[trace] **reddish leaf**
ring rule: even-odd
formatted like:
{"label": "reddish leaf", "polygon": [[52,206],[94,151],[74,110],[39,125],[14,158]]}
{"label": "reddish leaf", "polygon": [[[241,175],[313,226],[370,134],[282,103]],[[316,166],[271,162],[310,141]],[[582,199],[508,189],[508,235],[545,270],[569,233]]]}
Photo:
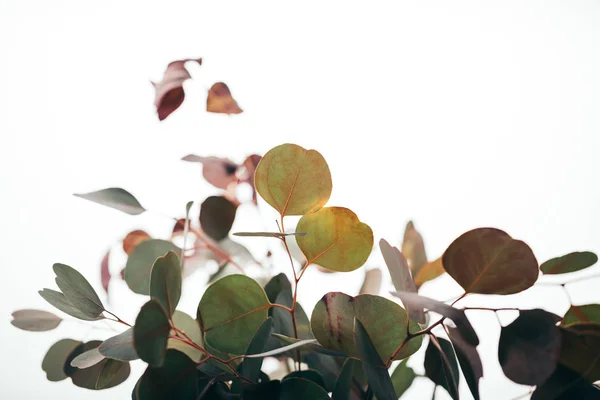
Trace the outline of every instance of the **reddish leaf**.
{"label": "reddish leaf", "polygon": [[401,248],[402,252],[409,264],[413,276],[416,276],[420,270],[427,262],[427,258],[423,240],[421,234],[416,230],[412,221],[410,221],[406,224],[403,241]]}
{"label": "reddish leaf", "polygon": [[481,360],[476,348],[476,347],[469,343],[463,338],[458,329],[454,328],[448,327],[448,335],[454,347],[459,363],[471,392],[475,400],[480,400],[479,389],[479,381],[483,376],[483,368]]}
{"label": "reddish leaf", "polygon": [[190,154],[182,158],[183,161],[194,162],[199,162],[203,164],[203,175],[206,180],[214,186],[221,189],[227,189],[231,183],[237,183],[238,179],[236,173],[238,166],[229,159],[214,157],[203,157],[191,154]]}
{"label": "reddish leaf", "polygon": [[142,230],[134,230],[126,235],[126,236],[123,240],[122,246],[125,253],[129,255],[135,248],[138,245],[142,242],[152,238],[149,234]]}
{"label": "reddish leaf", "polygon": [[213,85],[209,91],[207,99],[207,111],[215,113],[235,114],[239,114],[244,111],[238,106],[236,101],[234,100],[228,87],[224,82],[218,82]]}
{"label": "reddish leaf", "polygon": [[180,233],[183,233],[185,228],[186,219],[185,218],[181,218],[177,220],[173,228],[172,233],[172,237],[173,237]]}
{"label": "reddish leaf", "polygon": [[109,285],[111,278],[111,273],[110,275],[109,265],[110,251],[107,251],[107,252],[104,256],[101,262],[101,267],[100,271],[101,277],[101,284],[107,294],[108,292]]}
{"label": "reddish leaf", "polygon": [[247,157],[243,164],[238,173],[238,177],[241,182],[249,183],[252,188],[253,192],[253,200],[254,204],[257,204],[257,194],[254,181],[254,176],[256,168],[262,157],[258,155],[254,154]]}
{"label": "reddish leaf", "polygon": [[201,65],[203,59],[185,59],[171,62],[167,67],[160,83],[152,83],[156,91],[155,100],[155,104],[158,114],[159,120],[163,120],[166,118],[181,105],[184,100],[185,96],[183,88],[183,82],[191,77],[185,66],[186,61],[195,61]]}

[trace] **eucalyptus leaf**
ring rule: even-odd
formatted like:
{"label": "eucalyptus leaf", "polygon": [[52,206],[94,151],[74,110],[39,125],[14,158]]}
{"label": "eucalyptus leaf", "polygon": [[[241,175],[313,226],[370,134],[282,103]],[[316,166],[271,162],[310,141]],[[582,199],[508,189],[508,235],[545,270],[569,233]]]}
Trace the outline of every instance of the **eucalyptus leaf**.
{"label": "eucalyptus leaf", "polygon": [[297,377],[286,379],[281,381],[281,400],[304,400],[308,399],[315,400],[326,400],[330,398],[327,392],[321,387],[315,383],[309,380]]}
{"label": "eucalyptus leaf", "polygon": [[132,194],[121,188],[108,188],[92,192],[81,194],[74,194],[74,196],[82,198],[102,205],[116,209],[131,215],[138,215],[146,211],[146,210]]}
{"label": "eucalyptus leaf", "polygon": [[68,376],[64,373],[64,368],[68,359],[73,351],[83,343],[72,339],[62,339],[52,345],[46,354],[42,362],[42,369],[46,374],[47,380],[54,382],[60,381],[66,379]]}
{"label": "eucalyptus leaf", "polygon": [[332,392],[332,400],[351,400],[351,396],[352,380],[355,360],[348,358],[344,363],[342,367],[341,371],[336,381],[335,386]]}
{"label": "eucalyptus leaf", "polygon": [[556,274],[560,274],[574,272],[585,269],[593,265],[598,261],[598,257],[595,253],[587,251],[582,252],[573,252],[560,257],[553,258],[545,262],[540,266],[540,270],[545,274],[549,275]]}
{"label": "eucalyptus leaf", "polygon": [[19,310],[12,313],[13,320],[11,322],[12,325],[23,330],[36,332],[47,331],[54,329],[59,326],[63,319],[52,313],[40,310],[25,309],[23,310]]}
{"label": "eucalyptus leaf", "polygon": [[164,310],[167,311],[167,315],[170,319],[181,297],[182,273],[179,258],[175,252],[171,251],[164,256],[157,258],[152,268],[150,283],[150,296],[162,305]]}
{"label": "eucalyptus leaf", "polygon": [[300,378],[308,380],[313,382],[321,387],[327,391],[329,391],[327,387],[324,379],[320,372],[316,370],[312,369],[306,370],[300,370],[291,372],[282,379],[282,382],[288,379],[296,378]]}
{"label": "eucalyptus leaf", "polygon": [[169,320],[162,306],[156,300],[149,300],[141,309],[136,319],[133,331],[134,346],[137,353],[141,359],[150,365],[158,367],[162,365],[164,360],[170,328]]}
{"label": "eucalyptus leaf", "polygon": [[395,393],[397,398],[400,398],[410,387],[415,379],[416,375],[413,369],[407,366],[407,359],[401,361],[397,367],[394,370],[391,376],[391,378]]}
{"label": "eucalyptus leaf", "polygon": [[[245,354],[248,355],[255,354],[259,354],[263,352],[270,337],[273,325],[273,318],[267,318],[258,329],[247,349]],[[239,368],[240,374],[250,381],[255,382],[258,380],[263,360],[262,358],[248,358],[243,361]]]}
{"label": "eucalyptus leaf", "polygon": [[104,356],[108,358],[124,361],[131,361],[139,358],[133,344],[133,328],[130,328],[120,334],[107,339],[98,347],[98,351]]}
{"label": "eucalyptus leaf", "polygon": [[70,365],[77,368],[83,369],[88,368],[102,361],[105,357],[98,350],[98,348],[94,348],[80,354],[71,361]]}
{"label": "eucalyptus leaf", "polygon": [[445,339],[432,336],[425,354],[424,366],[426,376],[430,378],[436,385],[439,385],[446,389],[450,395],[454,400],[458,400],[459,396],[458,390],[460,377],[458,366],[455,353],[451,343]]}
{"label": "eucalyptus leaf", "polygon": [[96,313],[84,312],[80,310],[74,305],[69,301],[63,293],[50,289],[46,288],[38,292],[43,299],[56,308],[75,318],[87,321],[94,321],[106,318],[102,314],[98,315]]}
{"label": "eucalyptus leaf", "polygon": [[456,328],[448,327],[447,332],[456,352],[457,358],[466,380],[469,388],[475,400],[480,400],[479,387],[479,381],[483,376],[483,366],[478,352],[475,346],[467,342]]}
{"label": "eucalyptus leaf", "polygon": [[137,294],[150,295],[150,283],[152,268],[156,260],[160,257],[164,256],[171,251],[178,253],[180,249],[172,243],[168,241],[155,239],[148,239],[137,245],[128,258],[125,268],[125,280],[130,289]]}
{"label": "eucalyptus leaf", "polygon": [[56,283],[69,302],[82,312],[91,316],[100,316],[105,309],[100,299],[95,291],[83,275],[73,268],[64,264],[56,263],[53,267],[56,277]]}

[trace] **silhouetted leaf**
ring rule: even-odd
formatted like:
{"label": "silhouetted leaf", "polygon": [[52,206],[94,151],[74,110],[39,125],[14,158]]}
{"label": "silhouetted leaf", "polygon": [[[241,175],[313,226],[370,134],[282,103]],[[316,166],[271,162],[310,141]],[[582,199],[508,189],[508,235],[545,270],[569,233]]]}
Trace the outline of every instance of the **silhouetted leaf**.
{"label": "silhouetted leaf", "polygon": [[307,150],[295,144],[283,144],[268,151],[261,160],[255,172],[255,184],[258,192],[266,202],[278,211],[281,216],[290,215],[304,215],[316,212],[323,207],[330,197],[332,187],[331,176],[328,165],[322,155],[315,150]]}
{"label": "silhouetted leaf", "polygon": [[395,400],[397,399],[391,379],[386,365],[379,355],[377,350],[364,326],[358,318],[354,318],[354,339],[357,352],[362,363],[363,368],[368,380],[369,386],[378,400]]}
{"label": "silhouetted leaf", "polygon": [[572,400],[576,399],[589,400],[596,400],[600,399],[600,389],[590,383],[581,375],[559,364],[549,379],[537,387],[530,400]]}
{"label": "silhouetted leaf", "polygon": [[598,260],[597,255],[588,251],[583,252],[573,252],[563,256],[554,258],[545,262],[540,266],[540,270],[545,274],[560,274],[578,271],[589,267],[595,264]]}
{"label": "silhouetted leaf", "polygon": [[427,263],[427,258],[423,240],[421,234],[416,230],[412,221],[409,221],[406,225],[401,249],[404,256],[408,262],[413,276],[417,275],[422,267]]}
{"label": "silhouetted leaf", "polygon": [[366,271],[363,283],[359,291],[359,294],[363,294],[378,295],[380,291],[381,287],[382,279],[382,271],[378,268],[374,268]]}
{"label": "silhouetted leaf", "polygon": [[243,387],[242,398],[244,400],[279,400],[281,393],[281,384],[279,380],[272,381],[262,382],[258,384],[250,385],[246,385]]}
{"label": "silhouetted leaf", "polygon": [[185,67],[185,63],[189,61],[194,61],[201,65],[202,59],[198,59],[186,59],[174,61],[168,64],[161,81],[157,83],[152,82],[155,89],[155,105],[158,115],[160,121],[164,120],[182,104],[185,97],[185,93],[183,87],[183,82],[192,77]]}
{"label": "silhouetted leaf", "polygon": [[306,370],[300,370],[291,372],[282,379],[282,381],[289,379],[296,378],[300,378],[311,381],[318,385],[327,391],[328,391],[325,381],[323,377],[319,371],[312,369]]}
{"label": "silhouetted leaf", "polygon": [[413,369],[407,366],[407,360],[403,360],[394,370],[391,376],[392,383],[396,394],[396,398],[399,398],[409,389],[413,382],[416,375]]}
{"label": "silhouetted leaf", "polygon": [[207,100],[207,112],[230,114],[241,114],[243,111],[238,105],[236,101],[234,100],[228,87],[224,82],[217,82],[209,89]]}
{"label": "silhouetted leaf", "polygon": [[177,253],[180,249],[172,243],[168,241],[155,239],[150,239],[139,244],[128,257],[125,269],[125,280],[130,289],[137,294],[150,295],[150,281],[152,268],[156,260],[160,257],[165,256],[168,252],[172,251]]}
{"label": "silhouetted leaf", "polygon": [[22,330],[38,332],[51,330],[56,328],[62,322],[62,318],[59,317],[52,313],[40,310],[28,309],[19,310],[12,313],[13,320],[11,322],[12,325]]}
{"label": "silhouetted leaf", "polygon": [[355,361],[349,358],[344,363],[341,371],[336,381],[335,386],[332,392],[332,400],[351,400],[351,388],[352,382],[353,372]]}
{"label": "silhouetted leaf", "polygon": [[182,279],[180,262],[179,258],[175,252],[171,251],[164,256],[157,258],[152,268],[150,284],[150,296],[160,304],[167,313],[168,318],[170,319],[179,301],[181,294]]}
{"label": "silhouetted leaf", "polygon": [[46,354],[42,362],[42,368],[45,372],[48,380],[54,382],[60,381],[68,378],[64,371],[67,360],[71,354],[82,342],[70,339],[62,339],[52,345]]}
{"label": "silhouetted leaf", "polygon": [[137,245],[146,240],[151,239],[151,236],[143,230],[135,230],[128,233],[123,240],[122,245],[123,250],[127,255],[131,254]]}
{"label": "silhouetted leaf", "polygon": [[203,175],[207,182],[220,189],[227,189],[229,185],[238,181],[236,174],[238,166],[229,159],[214,157],[203,157],[190,154],[182,158],[183,161],[194,162],[199,162],[203,164]]}
{"label": "silhouetted leaf", "polygon": [[66,265],[57,263],[52,266],[56,276],[55,281],[62,292],[69,302],[79,310],[87,315],[97,317],[101,315],[104,310],[104,307],[96,292],[86,279],[78,271]]}
{"label": "silhouetted leaf", "polygon": [[167,350],[162,367],[148,367],[138,382],[135,389],[138,400],[158,400],[179,399],[188,400],[197,399],[209,380],[202,380],[198,379],[198,373],[196,369],[196,364],[184,354],[176,350]]}
{"label": "silhouetted leaf", "polygon": [[435,312],[443,316],[452,320],[460,331],[464,339],[469,343],[475,346],[479,345],[479,339],[471,324],[463,311],[430,298],[407,292],[391,292],[392,295],[400,298],[405,306],[409,309],[414,308],[427,309]]}
{"label": "silhouetted leaf", "polygon": [[153,366],[161,366],[164,360],[170,328],[169,320],[162,306],[156,300],[149,300],[141,309],[136,319],[133,329],[134,346],[137,353],[142,360]]}
{"label": "silhouetted leaf", "polygon": [[69,301],[63,293],[46,288],[38,292],[42,298],[43,298],[50,304],[56,308],[74,317],[82,320],[91,321],[99,320],[105,317],[102,315],[98,315],[95,313],[84,312],[80,310]]}
{"label": "silhouetted leaf", "polygon": [[71,361],[70,366],[82,369],[88,368],[101,362],[106,357],[99,352],[97,347],[92,349],[91,349],[80,354]]}
{"label": "silhouetted leaf", "polygon": [[[267,318],[258,329],[255,334],[246,351],[245,355],[258,354],[263,352],[270,337],[273,324],[273,318]],[[262,358],[248,358],[243,361],[239,368],[240,374],[250,381],[255,382],[258,380],[263,360]]]}
{"label": "silhouetted leaf", "polygon": [[101,354],[108,358],[124,361],[129,361],[139,359],[133,343],[133,328],[130,328],[120,334],[107,339],[99,345],[98,350]]}
{"label": "silhouetted leaf", "polygon": [[132,194],[121,188],[108,188],[92,192],[81,194],[74,194],[74,196],[82,198],[105,206],[110,207],[131,215],[138,215],[146,211],[146,210]]}
{"label": "silhouetted leaf", "polygon": [[455,240],[448,248],[442,257],[443,266],[448,273],[464,288],[467,293],[494,294],[512,294],[520,292],[532,286],[537,279],[539,272],[537,260],[529,246],[523,242],[512,238],[506,232],[493,228],[478,228],[465,233]]}
{"label": "silhouetted leaf", "polygon": [[76,386],[93,390],[109,388],[116,386],[125,381],[129,377],[130,371],[130,364],[115,360],[104,359],[90,367],[82,369],[71,366],[72,361],[81,354],[97,348],[101,341],[91,341],[80,345],[68,356],[65,366],[65,372]]}
{"label": "silhouetted leaf", "polygon": [[291,292],[292,289],[290,281],[284,273],[280,273],[275,276],[265,285],[264,289],[270,302],[275,303],[278,295],[283,291],[287,291]]}
{"label": "silhouetted leaf", "polygon": [[466,341],[457,329],[448,326],[447,330],[449,337],[454,347],[459,363],[471,392],[475,400],[480,400],[479,389],[479,379],[483,377],[483,368],[481,360],[476,348],[476,347]]}
{"label": "silhouetted leaf", "polygon": [[[365,326],[382,360],[390,358],[406,337],[407,314],[404,309],[394,302],[379,296],[363,295],[352,297],[340,292],[329,292],[316,304],[311,317],[311,326],[313,334],[324,347],[335,350],[341,350],[349,356],[355,358],[359,357],[354,341],[354,317],[358,318]],[[395,359],[406,358],[418,350],[422,341],[422,335],[411,340],[396,356]],[[412,320],[410,324],[411,331],[415,332],[419,330],[419,326]]]}
{"label": "silhouetted leaf", "polygon": [[442,258],[441,257],[431,262],[427,262],[419,271],[414,278],[417,289],[421,287],[424,283],[432,280],[440,276],[446,272],[444,269],[442,262]]}
{"label": "silhouetted leaf", "polygon": [[248,237],[270,237],[281,238],[287,236],[302,236],[306,235],[306,232],[294,232],[290,233],[270,232],[237,232],[232,234],[235,236]]}
{"label": "silhouetted leaf", "polygon": [[445,388],[453,399],[458,400],[458,389],[460,377],[457,361],[453,348],[450,342],[442,338],[431,338],[425,354],[424,366],[426,376],[432,380],[436,384]]}
{"label": "silhouetted leaf", "polygon": [[560,353],[559,362],[565,366],[582,375],[590,382],[594,382],[600,379],[600,336],[596,334],[590,334],[585,332],[578,332],[575,325],[570,328],[561,328]]}
{"label": "silhouetted leaf", "polygon": [[109,267],[110,255],[110,251],[107,251],[102,260],[100,265],[100,269],[101,283],[103,288],[107,294],[108,295],[109,284],[111,279],[111,275]]}
{"label": "silhouetted leaf", "polygon": [[200,218],[200,224],[203,230],[208,236],[217,241],[219,241],[227,237],[235,219],[237,209],[237,205],[222,196],[210,196],[201,204],[199,220]]}
{"label": "silhouetted leaf", "polygon": [[561,319],[555,315],[540,309],[521,310],[518,318],[509,325],[502,328],[499,343],[498,356],[500,364],[506,376],[514,382],[527,385],[539,385],[549,378],[555,369],[559,358],[561,343],[561,337],[559,329],[555,324]]}
{"label": "silhouetted leaf", "polygon": [[574,325],[587,324],[593,324],[600,325],[600,304],[590,304],[586,305],[571,305],[571,306],[563,318],[561,326],[565,327],[569,327]]}
{"label": "silhouetted leaf", "polygon": [[304,400],[308,399],[317,400],[331,399],[326,391],[318,385],[311,381],[301,378],[292,378],[281,381],[281,400]]}
{"label": "silhouetted leaf", "polygon": [[357,216],[350,209],[339,207],[328,207],[311,214],[305,215],[301,218],[297,226],[296,231],[307,232],[307,235],[296,238],[298,245],[307,259],[309,264],[315,263],[330,270],[348,272],[356,269],[363,265],[371,253],[373,245],[373,232],[367,224],[360,222]]}
{"label": "silhouetted leaf", "polygon": [[215,348],[221,351],[234,354],[243,354],[253,337],[259,326],[267,319],[270,303],[262,287],[254,280],[246,276],[237,274],[227,276],[217,281],[207,288],[198,306],[198,319],[205,334],[205,341]]}

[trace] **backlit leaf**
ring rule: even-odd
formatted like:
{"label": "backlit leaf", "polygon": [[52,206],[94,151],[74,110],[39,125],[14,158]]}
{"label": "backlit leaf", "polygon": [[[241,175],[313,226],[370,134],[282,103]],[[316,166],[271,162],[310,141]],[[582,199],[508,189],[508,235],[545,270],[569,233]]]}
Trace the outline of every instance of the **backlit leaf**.
{"label": "backlit leaf", "polygon": [[205,334],[205,341],[215,348],[221,351],[234,354],[243,354],[246,350],[256,331],[268,316],[269,301],[262,287],[254,280],[246,276],[237,274],[227,276],[217,281],[207,288],[198,306],[198,319]]}
{"label": "backlit leaf", "polygon": [[46,375],[48,380],[54,382],[60,381],[66,379],[67,376],[63,370],[70,355],[82,342],[70,339],[64,339],[60,340],[50,347],[43,360],[42,364],[42,368]]}
{"label": "backlit leaf", "polygon": [[[202,334],[198,322],[186,313],[176,310],[173,314],[172,320],[177,329],[184,332],[193,342],[199,345],[203,344]],[[187,355],[192,361],[197,362],[204,357],[204,353],[188,344],[176,339],[168,339],[168,349],[175,349],[180,351]]]}
{"label": "backlit leaf", "polygon": [[330,197],[332,188],[331,176],[328,165],[322,155],[315,150],[307,150],[295,144],[283,144],[268,151],[261,160],[255,172],[255,184],[258,192],[266,202],[278,211],[281,216],[290,215],[304,215],[316,212],[323,207]]}
{"label": "backlit leaf", "polygon": [[561,335],[556,323],[561,319],[553,314],[540,309],[522,310],[518,318],[509,325],[502,328],[499,342],[498,357],[501,366],[506,376],[514,382],[527,385],[537,385],[541,384],[552,375],[557,365],[561,348]]}
{"label": "backlit leaf", "polygon": [[137,245],[146,240],[151,239],[151,236],[146,232],[142,230],[135,230],[128,233],[123,240],[122,247],[125,253],[129,255],[134,250]]}
{"label": "backlit leaf", "polygon": [[[125,363],[115,360],[104,359],[90,367],[82,369],[71,366],[72,361],[81,354],[97,348],[101,341],[91,341],[80,345],[70,354],[65,367],[65,372],[76,386],[93,390],[109,388],[116,386],[123,382],[129,377],[130,371],[129,363]],[[97,385],[100,380],[101,385]]]}
{"label": "backlit leaf", "polygon": [[213,157],[203,157],[190,154],[182,158],[183,161],[194,162],[199,162],[203,164],[203,176],[206,180],[208,182],[214,186],[221,189],[227,189],[232,183],[236,183],[238,180],[236,173],[238,167],[235,163],[228,159]]}
{"label": "backlit leaf", "polygon": [[205,233],[214,240],[219,241],[227,237],[235,219],[237,209],[237,205],[233,203],[229,200],[222,196],[210,196],[201,204],[199,220],[200,218],[200,225]]}
{"label": "backlit leaf", "polygon": [[98,315],[95,313],[84,312],[80,310],[74,305],[69,301],[63,293],[46,288],[38,292],[42,298],[43,298],[50,304],[56,308],[74,317],[82,320],[91,321],[99,320],[105,317],[102,315]]}
{"label": "backlit leaf", "polygon": [[13,320],[11,322],[12,325],[22,330],[38,332],[47,331],[54,329],[62,322],[62,318],[57,316],[52,313],[40,310],[25,309],[23,310],[19,310],[12,313]]}
{"label": "backlit leaf", "polygon": [[139,358],[133,344],[133,328],[130,328],[120,334],[107,339],[99,345],[98,350],[102,355],[108,358],[124,361],[131,361]]}
{"label": "backlit leaf", "polygon": [[[406,337],[407,314],[405,310],[394,302],[379,296],[363,295],[352,297],[340,292],[332,292],[327,294],[316,304],[311,317],[311,327],[314,335],[322,346],[330,349],[342,351],[351,357],[358,358],[359,356],[355,346],[353,334],[355,317],[359,319],[366,328],[381,359],[387,361],[397,349]],[[422,341],[422,335],[409,341],[407,345],[396,355],[395,359],[406,358],[418,350]],[[415,332],[421,328],[414,322],[410,321],[410,331]]]}
{"label": "backlit leaf", "polygon": [[458,400],[458,389],[460,377],[457,360],[452,346],[450,342],[442,338],[430,337],[430,341],[425,354],[424,366],[426,376],[432,380],[436,384],[445,388],[453,399]]}
{"label": "backlit leaf", "polygon": [[181,297],[181,291],[182,279],[180,261],[178,256],[175,252],[171,251],[164,256],[157,258],[152,268],[150,284],[150,296],[160,304],[167,313],[167,317],[171,317]]}
{"label": "backlit leaf", "polygon": [[139,244],[128,257],[125,269],[125,280],[130,289],[137,294],[150,295],[150,281],[152,268],[156,260],[160,257],[164,256],[171,251],[178,253],[180,249],[172,243],[168,241],[155,239],[150,239]]}
{"label": "backlit leaf", "polygon": [[257,205],[257,194],[255,184],[255,172],[258,165],[262,157],[256,154],[252,154],[246,158],[246,159],[242,164],[243,170],[238,175],[240,182],[247,183],[252,187],[252,195],[253,203]]}
{"label": "backlit leaf", "polygon": [[598,260],[597,255],[588,251],[583,252],[573,252],[563,256],[554,258],[545,262],[540,266],[540,270],[545,274],[560,274],[573,272],[585,269],[595,264]]}
{"label": "backlit leaf", "polygon": [[173,112],[184,102],[185,94],[183,87],[183,82],[192,77],[185,67],[185,63],[189,61],[194,61],[201,65],[202,59],[198,59],[186,59],[174,61],[167,66],[162,79],[159,83],[152,82],[155,89],[155,105],[158,115],[159,120],[161,121],[168,117]]}
{"label": "backlit leaf", "polygon": [[131,215],[138,215],[146,211],[146,210],[132,194],[121,188],[109,188],[82,194],[75,194],[73,195],[105,206],[110,207]]}
{"label": "backlit leaf", "polygon": [[468,293],[493,294],[512,294],[520,292],[532,286],[537,279],[539,273],[537,260],[529,246],[523,242],[512,238],[506,233],[500,230],[492,228],[478,228],[465,233],[455,240],[448,248],[442,257],[443,267],[464,289]]}
{"label": "backlit leaf", "polygon": [[382,279],[382,271],[378,268],[374,268],[366,271],[362,286],[359,291],[359,294],[365,294],[378,295],[380,291],[381,287]]}
{"label": "backlit leaf", "polygon": [[281,400],[304,400],[308,399],[315,400],[326,400],[330,398],[326,391],[314,382],[301,378],[292,378],[281,381]]}
{"label": "backlit leaf", "polygon": [[297,226],[296,231],[307,232],[307,235],[296,238],[298,245],[310,264],[314,263],[333,271],[349,272],[358,268],[364,264],[371,253],[373,245],[373,232],[369,226],[359,221],[358,217],[351,210],[341,207],[328,207],[320,210],[315,213],[306,215],[301,218]]}
{"label": "backlit leaf", "polygon": [[427,258],[423,240],[421,234],[416,230],[412,221],[410,221],[406,224],[403,241],[401,249],[404,256],[408,262],[413,275],[416,276],[420,270],[427,262]]}
{"label": "backlit leaf", "polygon": [[207,111],[215,113],[236,114],[242,113],[243,111],[238,105],[236,101],[234,100],[228,87],[224,82],[217,82],[209,89],[207,100]]}
{"label": "backlit leaf", "polygon": [[407,360],[403,360],[394,370],[391,376],[392,383],[396,394],[396,398],[400,398],[410,387],[415,379],[416,375],[413,369],[407,366]]}
{"label": "backlit leaf", "polygon": [[479,389],[479,381],[483,376],[483,366],[478,352],[475,346],[467,342],[456,328],[448,327],[447,330],[449,337],[454,347],[459,363],[471,392],[475,400],[480,400]]}
{"label": "backlit leaf", "polygon": [[57,263],[53,265],[53,269],[56,275],[56,283],[64,295],[70,303],[82,312],[88,315],[97,317],[101,315],[104,310],[104,307],[96,292],[86,279],[78,271],[71,267],[63,264]]}
{"label": "backlit leaf", "polygon": [[571,306],[563,318],[560,326],[567,327],[582,324],[595,324],[600,325],[600,304],[590,304],[586,305],[571,305]]}
{"label": "backlit leaf", "polygon": [[88,368],[101,362],[105,357],[99,352],[97,347],[90,350],[84,352],[80,354],[71,361],[70,365],[77,368],[83,369]]}
{"label": "backlit leaf", "polygon": [[164,360],[170,328],[169,320],[162,306],[156,300],[149,300],[141,309],[137,317],[133,328],[134,346],[137,353],[142,360],[153,366],[161,366]]}
{"label": "backlit leaf", "polygon": [[420,288],[424,283],[432,280],[440,276],[446,272],[443,266],[441,257],[434,261],[426,263],[419,271],[416,275],[414,280],[417,288]]}

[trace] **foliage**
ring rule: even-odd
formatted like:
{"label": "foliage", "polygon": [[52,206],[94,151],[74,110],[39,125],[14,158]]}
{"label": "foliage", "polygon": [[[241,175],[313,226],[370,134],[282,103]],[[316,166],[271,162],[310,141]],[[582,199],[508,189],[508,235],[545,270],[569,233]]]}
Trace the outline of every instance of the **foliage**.
{"label": "foliage", "polygon": [[[381,269],[369,269],[359,295],[336,292],[325,293],[309,317],[297,300],[299,284],[309,267],[342,274],[362,267],[373,252],[374,234],[370,227],[348,208],[326,205],[332,192],[332,177],[325,158],[318,151],[287,143],[269,150],[263,157],[253,154],[239,164],[224,158],[187,155],[182,160],[202,163],[204,178],[223,193],[201,201],[198,221],[189,219],[192,202],[186,204],[184,218],[174,217],[171,237],[154,238],[142,230],[133,230],[121,241],[128,258],[121,275],[111,275],[109,251],[100,264],[101,281],[107,297],[112,280],[122,278],[133,292],[147,298],[132,326],[110,311],[84,276],[65,264],[54,264],[58,290],[42,289],[39,294],[50,304],[71,317],[85,321],[110,320],[121,324],[126,330],[102,341],[60,340],[49,349],[41,365],[50,382],[70,378],[76,386],[99,391],[123,383],[130,375],[130,362],[139,359],[148,365],[133,387],[132,399],[157,399],[396,399],[402,397],[416,379],[428,379],[457,399],[460,385],[465,381],[474,399],[480,399],[479,383],[484,371],[478,351],[480,340],[465,311],[477,310],[498,313],[508,309],[457,306],[468,294],[509,295],[528,290],[546,275],[569,274],[592,266],[598,259],[592,252],[574,252],[539,265],[530,246],[499,229],[484,227],[465,232],[452,242],[440,258],[428,260],[422,236],[411,221],[406,226],[403,242],[397,248],[381,238],[378,244],[395,289],[388,297],[379,296],[382,279]],[[600,304],[573,305],[563,317],[541,309],[519,310],[518,319],[502,327],[498,345],[498,361],[506,377],[519,384],[536,386],[533,398],[572,398],[581,395],[597,399],[600,392],[593,382],[600,379]],[[249,264],[261,265],[233,236],[244,236],[277,243],[285,251],[292,281],[283,272],[262,283],[247,275]],[[278,229],[271,232],[230,232],[242,201],[235,196],[235,187],[249,184],[253,192],[251,207],[258,206],[258,195],[279,214]],[[166,118],[184,102],[183,82],[191,77],[184,63],[197,60],[179,60],[169,64],[161,82],[155,84],[158,119]],[[199,301],[195,318],[177,309],[182,294],[182,282],[193,268],[201,268],[211,260],[220,264]],[[110,188],[76,195],[134,216],[148,212],[132,193],[120,188]],[[28,331],[47,331],[59,327],[63,318],[46,311],[26,309],[13,312],[13,326]],[[447,272],[465,291],[451,304],[419,295],[420,286]],[[217,82],[208,91],[207,112],[237,114],[242,112],[225,83]],[[424,352],[424,375],[418,375],[406,362],[417,351]],[[264,358],[278,360],[281,369],[270,377],[262,370]],[[301,216],[294,232],[285,229],[285,216]]]}

